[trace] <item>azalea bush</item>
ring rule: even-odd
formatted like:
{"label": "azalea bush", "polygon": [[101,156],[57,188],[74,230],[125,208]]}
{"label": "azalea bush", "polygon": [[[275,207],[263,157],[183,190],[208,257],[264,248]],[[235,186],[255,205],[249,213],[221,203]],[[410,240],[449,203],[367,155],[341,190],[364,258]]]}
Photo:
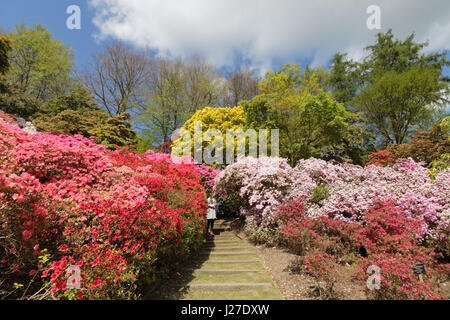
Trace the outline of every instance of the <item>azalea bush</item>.
{"label": "azalea bush", "polygon": [[[46,134],[30,135],[0,120],[0,296],[10,298],[26,297],[39,298],[47,297],[70,299],[127,299],[139,297],[143,290],[162,273],[166,272],[186,258],[201,245],[207,205],[203,184],[209,185],[217,172],[206,166],[199,167],[191,162],[176,163],[167,155],[150,152],[138,155],[126,150],[109,151],[84,137]],[[68,289],[69,267],[80,268],[81,289]]]}
{"label": "azalea bush", "polygon": [[241,206],[240,213],[247,217],[248,224],[254,230],[276,229],[279,225],[273,215],[279,205],[290,200],[302,199],[307,214],[314,217],[325,216],[346,222],[364,222],[364,214],[373,204],[375,199],[382,200],[394,200],[407,215],[423,221],[419,236],[428,239],[445,239],[450,226],[449,208],[450,188],[448,183],[450,176],[450,169],[439,171],[434,180],[429,176],[427,168],[411,159],[398,159],[394,165],[385,167],[370,165],[364,167],[315,159],[300,160],[294,168],[289,167],[285,159],[264,157],[256,159],[248,156],[222,171],[216,178],[214,189],[218,194],[237,194],[240,198]]}
{"label": "azalea bush", "polygon": [[241,205],[240,213],[246,217],[246,222],[247,233],[257,242],[262,242],[262,239],[270,240],[272,233],[272,227],[278,225],[273,216],[276,208],[287,196],[293,184],[292,169],[285,159],[268,157],[252,158],[254,157],[247,157],[228,167],[217,175],[214,187],[214,192],[220,196],[225,197],[234,195],[238,198]]}
{"label": "azalea bush", "polygon": [[[449,264],[438,264],[438,255],[430,248],[423,246],[417,236],[421,229],[422,221],[407,216],[393,201],[377,201],[365,214],[365,224],[360,224],[355,222],[347,223],[325,217],[311,217],[307,215],[301,202],[295,201],[280,206],[278,213],[281,225],[280,233],[285,245],[290,251],[304,257],[297,261],[295,269],[311,276],[324,285],[323,289],[324,297],[333,297],[334,284],[340,279],[341,265],[357,263],[359,268],[355,276],[356,281],[364,287],[368,297],[372,299],[440,299],[445,297],[438,291],[438,283],[447,279],[449,274]],[[380,287],[375,290],[370,290],[366,285],[368,277],[367,271],[369,266],[377,266],[380,270]],[[421,280],[413,271],[413,266],[419,262],[425,265],[426,271]]]}
{"label": "azalea bush", "polygon": [[[365,286],[368,265],[376,265],[382,270],[381,291],[367,291],[368,298],[381,299],[437,299],[442,297],[437,284],[448,276],[449,239],[450,209],[450,169],[442,168],[432,180],[425,165],[410,159],[398,159],[390,166],[385,166],[370,164],[364,167],[315,159],[300,160],[293,169],[282,158],[263,158],[255,159],[249,157],[229,166],[216,177],[214,191],[225,195],[236,194],[241,202],[240,213],[246,217],[246,231],[252,241],[272,245],[282,245],[303,258],[299,260],[295,269],[311,276],[320,283],[326,283],[323,293],[327,297],[333,297],[334,284],[338,281],[340,266],[356,263],[360,268],[356,276],[361,284]],[[424,263],[428,272],[423,277],[423,282],[413,273],[412,266],[417,263]]]}
{"label": "azalea bush", "polygon": [[368,165],[387,166],[391,165],[395,163],[396,157],[393,153],[388,150],[380,150],[382,151],[375,152],[368,155],[368,160],[365,164]]}
{"label": "azalea bush", "polygon": [[[449,274],[449,265],[438,265],[437,254],[430,248],[423,246],[417,236],[421,230],[422,221],[408,216],[392,201],[377,203],[366,212],[366,224],[355,232],[354,237],[356,241],[365,247],[368,256],[363,259],[358,275],[358,279],[362,284],[366,283],[368,266],[373,265],[379,267],[381,272],[380,287],[374,290],[366,289],[368,297],[375,299],[441,299],[445,297],[435,289],[439,280],[446,280]],[[413,266],[418,263],[424,264],[426,272],[421,279],[413,272]]]}

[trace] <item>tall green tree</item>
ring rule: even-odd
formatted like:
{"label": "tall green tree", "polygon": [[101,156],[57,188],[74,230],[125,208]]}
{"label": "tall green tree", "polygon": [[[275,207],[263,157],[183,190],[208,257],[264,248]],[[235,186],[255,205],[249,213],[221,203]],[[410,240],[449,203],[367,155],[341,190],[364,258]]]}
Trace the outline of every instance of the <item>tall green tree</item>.
{"label": "tall green tree", "polygon": [[442,67],[450,64],[445,57],[445,53],[424,54],[420,52],[428,43],[415,43],[413,33],[404,40],[395,39],[391,29],[384,34],[379,33],[375,44],[367,47],[369,54],[360,65],[362,84],[358,93],[351,102],[354,107],[363,113],[375,130],[383,139],[384,144],[399,143],[406,141],[417,127],[430,125],[434,122],[436,115],[441,114],[443,108],[448,101],[446,97],[449,89],[448,82],[442,78]]}
{"label": "tall green tree", "polygon": [[12,50],[9,55],[10,68],[8,74],[9,80],[21,90],[26,93],[34,95],[39,99],[47,100],[61,93],[65,92],[70,85],[71,81],[70,76],[73,70],[74,64],[74,53],[71,47],[65,45],[60,41],[54,40],[50,32],[43,26],[39,24],[32,27],[27,27],[24,25],[17,25],[16,30],[9,33],[8,35],[12,43]]}
{"label": "tall green tree", "polygon": [[336,53],[332,59],[329,71],[329,75],[326,81],[332,92],[333,98],[337,101],[345,104],[349,107],[348,103],[352,100],[357,93],[362,80],[361,71],[359,64],[347,58],[347,54]]}
{"label": "tall green tree", "polygon": [[309,77],[302,78],[299,65],[291,64],[286,64],[280,71],[267,73],[265,77],[260,83],[261,94],[248,101],[243,101],[242,104],[247,116],[248,127],[256,129],[266,128],[271,129],[276,128],[280,130],[280,156],[288,158],[291,165],[295,165],[299,159],[313,157],[332,159],[343,155],[344,150],[343,145],[349,140],[351,113],[346,110],[344,105],[334,100],[320,89],[317,77]]}

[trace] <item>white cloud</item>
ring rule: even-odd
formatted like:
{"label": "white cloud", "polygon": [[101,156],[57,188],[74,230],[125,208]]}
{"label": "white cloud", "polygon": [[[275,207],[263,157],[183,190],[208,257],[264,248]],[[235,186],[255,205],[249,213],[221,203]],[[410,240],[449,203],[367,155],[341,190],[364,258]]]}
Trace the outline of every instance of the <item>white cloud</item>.
{"label": "white cloud", "polygon": [[[232,66],[237,54],[250,60],[253,67],[267,69],[277,64],[288,61],[297,61],[301,58],[310,60],[315,65],[325,65],[335,52],[348,52],[351,57],[360,60],[364,55],[363,48],[374,41],[375,33],[392,28],[396,37],[404,37],[414,31],[418,41],[430,40],[429,50],[439,50],[450,49],[450,1],[392,0],[259,0],[90,0],[90,5],[95,11],[94,23],[98,29],[100,38],[109,37],[130,42],[138,46],[154,49],[165,55],[180,56],[201,55],[217,66]],[[382,30],[368,30],[366,26],[367,15],[366,10],[370,4],[380,5]]]}

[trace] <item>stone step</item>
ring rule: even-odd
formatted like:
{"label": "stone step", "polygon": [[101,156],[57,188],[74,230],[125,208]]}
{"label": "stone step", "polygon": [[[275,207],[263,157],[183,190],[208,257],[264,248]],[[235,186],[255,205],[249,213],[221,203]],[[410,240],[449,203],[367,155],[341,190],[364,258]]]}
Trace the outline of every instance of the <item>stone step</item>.
{"label": "stone step", "polygon": [[210,264],[236,264],[253,263],[257,263],[260,261],[257,259],[237,260],[231,260],[233,259],[228,260],[222,259],[224,260],[209,260],[203,265]]}
{"label": "stone step", "polygon": [[214,226],[213,231],[216,232],[221,232],[230,231],[232,230],[231,227],[223,226]]}
{"label": "stone step", "polygon": [[251,255],[255,255],[255,252],[250,251],[244,252],[215,252],[209,251],[211,252],[203,252],[199,253],[202,255],[209,256],[221,256],[219,257],[228,256],[240,256]]}
{"label": "stone step", "polygon": [[216,243],[218,244],[204,245],[200,248],[210,250],[220,248],[237,248],[235,247],[242,248],[250,248],[254,249],[252,247],[244,243]]}
{"label": "stone step", "polygon": [[[244,260],[242,259],[238,260],[240,263],[232,263],[228,264],[225,262],[221,262],[226,259],[216,259],[210,260],[205,262],[191,265],[186,267],[187,269],[192,270],[234,270],[238,271],[243,270],[265,270],[258,260],[258,262],[249,262],[251,263],[240,262]],[[208,263],[211,261],[218,261],[221,263]],[[245,259],[248,260],[248,258]]]}
{"label": "stone step", "polygon": [[244,241],[244,240],[235,236],[228,236],[224,237],[220,236],[215,236],[217,237],[213,237],[215,238],[209,241],[213,241],[215,242],[220,241],[218,242],[222,241]]}
{"label": "stone step", "polygon": [[194,270],[190,270],[195,274],[201,274],[222,275],[238,274],[243,273],[261,273],[265,271],[262,269],[242,269],[238,270],[234,269],[233,270],[227,269],[228,270],[218,269],[198,269]]}
{"label": "stone step", "polygon": [[254,252],[254,249],[249,246],[204,246],[203,245],[202,250],[207,251],[205,250],[216,251],[225,251],[230,250],[230,251],[249,250],[253,250]]}
{"label": "stone step", "polygon": [[238,238],[215,238],[214,240],[210,240],[205,242],[205,244],[218,243],[222,244],[227,242],[244,243],[248,243]]}
{"label": "stone step", "polygon": [[188,288],[197,289],[207,290],[211,291],[222,290],[239,290],[266,288],[272,288],[272,284],[270,283],[209,283],[207,284],[191,284],[187,285]]}

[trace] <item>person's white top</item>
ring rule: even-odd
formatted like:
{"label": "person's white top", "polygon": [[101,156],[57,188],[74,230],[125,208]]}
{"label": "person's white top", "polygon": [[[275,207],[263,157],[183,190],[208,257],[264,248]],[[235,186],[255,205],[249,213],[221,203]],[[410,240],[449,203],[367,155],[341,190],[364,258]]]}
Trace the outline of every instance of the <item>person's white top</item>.
{"label": "person's white top", "polygon": [[207,215],[207,219],[216,219],[216,202],[214,198],[208,198],[208,206]]}

